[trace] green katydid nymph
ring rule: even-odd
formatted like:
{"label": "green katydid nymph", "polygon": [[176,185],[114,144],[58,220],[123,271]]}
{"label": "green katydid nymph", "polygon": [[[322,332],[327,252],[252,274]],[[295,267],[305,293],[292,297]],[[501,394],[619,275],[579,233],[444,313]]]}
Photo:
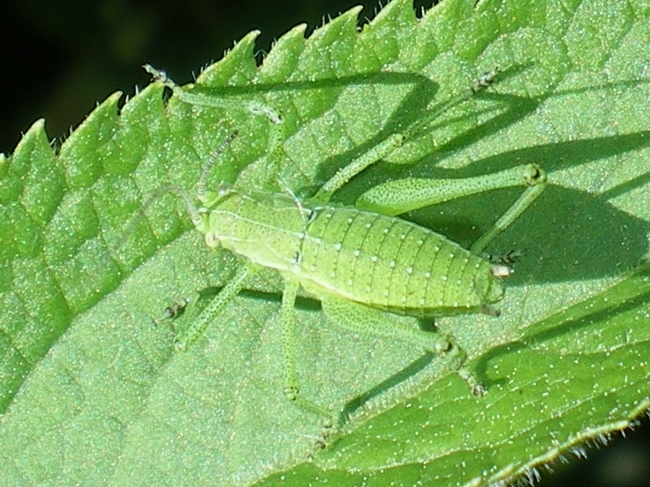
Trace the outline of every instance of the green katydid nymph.
{"label": "green katydid nymph", "polygon": [[[334,416],[328,408],[303,397],[300,392],[295,355],[294,304],[300,287],[321,301],[323,311],[330,322],[352,331],[403,341],[430,352],[448,356],[454,371],[467,382],[473,394],[480,395],[487,391],[465,364],[466,354],[452,337],[414,327],[410,323],[387,319],[391,315],[430,319],[442,316],[480,313],[499,314],[490,306],[504,298],[504,289],[500,280],[509,274],[508,265],[492,263],[481,255],[487,245],[525,211],[546,187],[546,174],[539,166],[531,164],[473,178],[436,180],[412,178],[393,180],[374,187],[360,196],[354,206],[335,205],[329,202],[335,192],[363,170],[390,154],[411,137],[420,132],[438,115],[438,111],[409,130],[394,134],[338,171],[310,198],[299,200],[293,195],[281,192],[247,190],[223,184],[211,192],[206,186],[206,179],[212,166],[236,134],[231,135],[208,160],[197,184],[197,204],[182,190],[175,189],[183,199],[195,228],[202,233],[209,247],[222,247],[246,258],[247,262],[198,316],[177,335],[176,348],[182,351],[196,341],[214,318],[245,286],[248,278],[262,267],[276,269],[285,281],[281,309],[285,364],[285,395],[293,403],[324,418],[328,426],[333,424]],[[467,249],[431,230],[395,216],[407,211],[469,195],[514,186],[525,186],[525,191],[488,232]],[[155,79],[170,88],[181,101],[196,105],[232,108],[233,102],[179,87],[162,72],[146,66]],[[269,158],[275,157],[283,140],[282,116],[263,103],[239,103],[237,109],[268,118],[271,128]],[[496,75],[496,70],[480,77],[474,86],[450,100],[443,109],[459,104],[490,84]]]}

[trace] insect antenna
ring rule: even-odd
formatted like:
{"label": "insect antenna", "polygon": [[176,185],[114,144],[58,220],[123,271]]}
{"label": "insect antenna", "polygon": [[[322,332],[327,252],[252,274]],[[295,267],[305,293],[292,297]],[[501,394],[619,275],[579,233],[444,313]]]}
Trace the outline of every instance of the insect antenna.
{"label": "insect antenna", "polygon": [[159,199],[161,195],[170,192],[174,193],[182,199],[193,224],[196,226],[202,221],[201,215],[199,210],[187,192],[178,186],[172,185],[168,185],[160,188],[153,193],[147,200],[143,206],[139,208],[138,213],[128,224],[117,246],[117,249],[121,248],[123,244],[127,241],[135,229],[137,223],[145,216],[147,211],[155,201]]}
{"label": "insect antenna", "polygon": [[201,175],[197,183],[197,196],[198,200],[205,204],[206,200],[210,199],[206,190],[206,181],[210,171],[218,158],[238,135],[238,131],[236,130],[231,133],[211,155],[204,165],[202,171]]}
{"label": "insect antenna", "polygon": [[[185,190],[175,185],[169,185],[160,188],[153,193],[139,210],[137,215],[129,222],[116,248],[119,249],[130,237],[140,219],[146,216],[147,211],[156,200],[163,194],[169,192],[175,193],[183,200],[184,204],[194,226],[199,226],[202,222],[201,210],[196,205],[193,200]],[[207,199],[207,194],[205,188],[205,182],[211,168],[217,159],[237,135],[239,133],[235,131],[226,138],[226,140],[212,154],[204,166],[198,184],[197,197],[202,203]]]}

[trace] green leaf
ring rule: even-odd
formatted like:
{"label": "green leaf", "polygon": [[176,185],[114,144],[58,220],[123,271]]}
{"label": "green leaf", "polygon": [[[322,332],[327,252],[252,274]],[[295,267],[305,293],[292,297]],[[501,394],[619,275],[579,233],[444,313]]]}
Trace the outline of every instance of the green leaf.
{"label": "green leaf", "polygon": [[[650,215],[648,50],[638,48],[650,44],[650,11],[641,0],[525,1],[445,1],[417,20],[407,0],[394,0],[358,33],[356,8],[304,38],[304,25],[282,36],[258,69],[253,57],[255,32],[245,37],[222,61],[206,69],[196,82],[201,90],[230,99],[261,100],[283,114],[286,132],[278,184],[305,198],[348,161],[422,118],[497,65],[503,72],[492,87],[441,116],[426,132],[349,183],[335,198],[345,204],[376,183],[407,175],[438,177],[474,176],[534,161],[549,172],[550,187],[512,227],[490,246],[493,253],[527,249],[508,285],[501,316],[442,317],[436,324],[468,350],[472,367],[489,388],[488,396],[475,398],[444,363],[408,346],[347,334],[323,318],[318,303],[306,296],[297,306],[299,371],[304,395],[351,418],[320,450],[321,420],[288,404],[284,398],[279,306],[282,281],[270,271],[257,278],[186,353],[173,352],[173,328],[162,317],[166,306],[195,292],[218,289],[233,273],[239,261],[225,252],[210,251],[192,228],[182,203],[170,193],[154,201],[126,241],[123,233],[149,196],[162,186],[173,185],[192,191],[203,162],[234,129],[241,133],[221,157],[211,179],[258,189],[264,180],[270,123],[245,111],[192,107],[173,98],[165,105],[162,86],[153,83],[119,109],[119,92],[101,104],[55,153],[39,120],[8,159],[0,159],[0,408],[0,478],[3,485],[53,484],[168,485],[387,485],[492,483],[535,474],[535,467],[627,427],[650,406],[650,268],[646,263]],[[472,197],[405,215],[469,247],[522,192],[516,189]]]}

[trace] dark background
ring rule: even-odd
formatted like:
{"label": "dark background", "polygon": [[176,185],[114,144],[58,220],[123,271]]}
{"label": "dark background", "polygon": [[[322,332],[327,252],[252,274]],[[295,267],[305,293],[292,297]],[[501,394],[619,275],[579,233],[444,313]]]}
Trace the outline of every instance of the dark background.
{"label": "dark background", "polygon": [[[334,17],[355,5],[364,4],[363,17],[373,17],[380,0],[94,0],[1,0],[0,10],[0,152],[12,152],[21,135],[37,118],[45,118],[47,132],[53,139],[65,136],[101,101],[118,89],[132,96],[135,85],[146,86],[151,78],[140,68],[144,61],[166,70],[181,83],[191,82],[191,73],[198,73],[201,67],[222,57],[225,50],[251,30],[260,29],[262,33],[257,42],[258,56],[269,51],[272,41],[299,23],[308,23],[308,34],[322,24],[328,15]],[[433,4],[434,0],[416,0],[417,8]]]}
{"label": "dark background", "polygon": [[[130,1],[126,0],[3,0],[0,6],[0,152],[11,153],[23,133],[37,118],[45,118],[49,138],[61,140],[101,101],[118,89],[131,96],[137,85],[144,87],[150,80],[141,68],[144,61],[165,69],[182,83],[191,81],[191,75],[212,60],[218,60],[234,41],[255,28],[263,31],[257,42],[258,51],[268,52],[272,41],[297,24],[307,22],[309,34],[329,16],[333,17],[355,5],[364,4],[362,18],[373,18],[378,0],[171,0]],[[650,478],[650,422],[645,418],[643,426],[626,434],[626,440],[616,435],[607,448],[588,448],[588,461],[568,457],[570,464],[555,463],[555,475],[543,474],[541,486],[575,485],[631,487],[645,486]],[[416,8],[428,7],[435,1],[415,1]]]}

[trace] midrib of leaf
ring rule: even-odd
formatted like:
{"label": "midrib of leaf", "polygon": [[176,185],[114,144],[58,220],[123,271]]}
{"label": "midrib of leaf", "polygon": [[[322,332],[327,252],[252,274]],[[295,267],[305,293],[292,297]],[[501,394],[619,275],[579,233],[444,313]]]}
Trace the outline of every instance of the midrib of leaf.
{"label": "midrib of leaf", "polygon": [[[550,171],[553,185],[536,206],[495,244],[495,249],[527,248],[529,256],[518,266],[499,320],[477,317],[440,321],[467,347],[491,390],[488,397],[477,402],[440,364],[426,368],[436,381],[430,389],[401,387],[417,395],[382,414],[367,410],[310,465],[303,464],[319,433],[319,421],[292,408],[283,400],[277,284],[260,278],[252,287],[277,292],[269,298],[245,296],[236,301],[196,347],[185,354],[173,354],[171,330],[149,325],[170,302],[203,287],[223,283],[236,264],[229,255],[207,251],[175,198],[168,196],[153,205],[133,236],[118,250],[124,226],[151,193],[166,183],[192,189],[202,160],[235,128],[241,133],[212,178],[258,188],[262,170],[252,163],[265,155],[268,123],[261,117],[192,108],[172,100],[165,109],[159,86],[150,86],[127,103],[117,117],[118,94],[108,99],[72,134],[55,158],[40,123],[35,125],[0,171],[1,232],[2,304],[4,403],[8,408],[1,424],[4,483],[114,483],[252,483],[267,475],[270,484],[284,476],[301,485],[318,478],[345,486],[362,481],[414,483],[444,479],[452,485],[478,478],[493,481],[508,479],[541,461],[552,461],[563,448],[622,427],[647,405],[647,293],[641,292],[646,273],[624,274],[647,250],[647,150],[643,141],[648,128],[641,118],[643,58],[635,47],[643,37],[648,15],[633,2],[616,12],[605,2],[583,2],[575,8],[564,3],[482,2],[476,12],[469,2],[448,0],[417,23],[407,1],[395,1],[357,35],[355,9],[303,40],[300,26],[282,38],[258,70],[252,55],[255,34],[247,36],[223,61],[205,71],[198,81],[224,96],[260,96],[283,114],[288,129],[281,183],[303,195],[311,192],[340,166],[470,84],[476,74],[499,65],[505,73],[492,89],[442,117],[430,134],[406,146],[390,162],[416,164],[413,169],[378,167],[356,180],[337,198],[350,202],[365,186],[412,171],[425,175],[474,175],[534,160]],[[340,410],[350,398],[370,390],[422,356],[406,348],[338,333],[312,305],[299,309],[301,373],[306,395]],[[412,217],[467,245],[518,193],[506,192],[419,212]],[[577,312],[615,299],[628,303],[597,317]],[[596,44],[591,36],[595,25],[609,33]],[[380,397],[372,402],[381,411],[393,403]],[[619,187],[636,193],[626,200]],[[619,363],[630,370],[622,381]],[[557,312],[572,305],[574,315]]]}

